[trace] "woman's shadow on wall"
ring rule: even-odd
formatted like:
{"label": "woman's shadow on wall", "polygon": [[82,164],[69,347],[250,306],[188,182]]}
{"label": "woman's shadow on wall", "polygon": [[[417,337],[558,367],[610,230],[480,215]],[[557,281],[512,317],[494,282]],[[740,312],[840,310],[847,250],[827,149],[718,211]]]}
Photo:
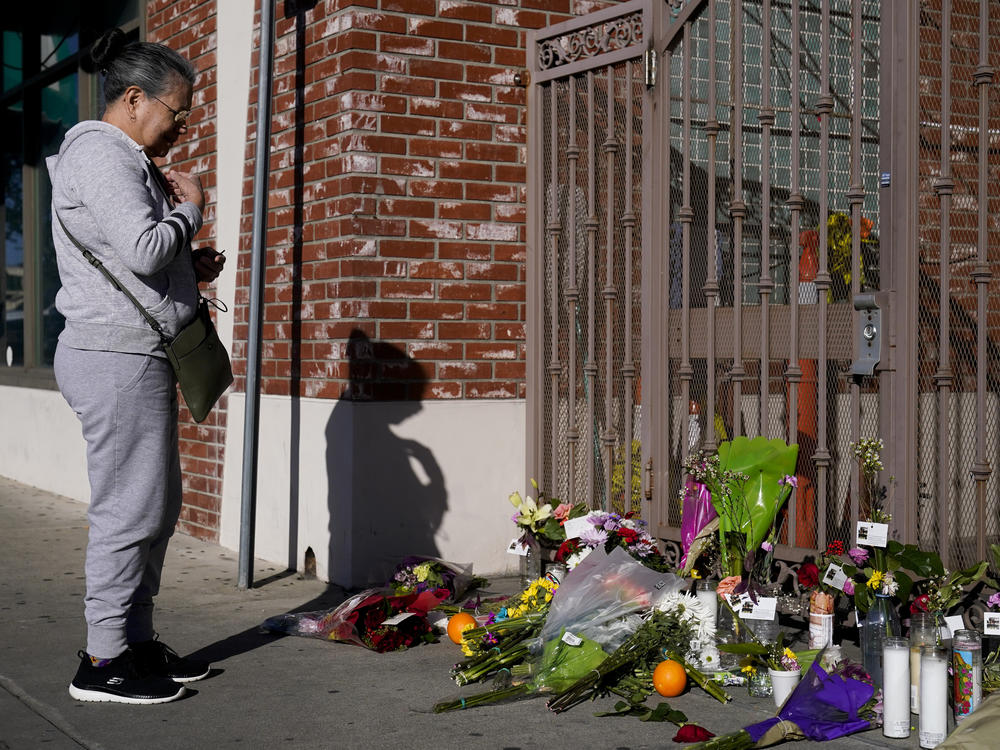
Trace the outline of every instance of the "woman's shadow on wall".
{"label": "woman's shadow on wall", "polygon": [[447,506],[447,493],[442,473],[431,451],[419,442],[399,436],[393,428],[419,413],[428,380],[421,364],[391,343],[371,340],[362,330],[354,329],[346,344],[350,380],[333,410],[326,429],[326,460],[328,476],[329,542],[328,567],[329,581],[347,587],[384,582],[390,577],[396,564],[407,555],[439,556],[436,535]]}
{"label": "woman's shadow on wall", "polygon": [[[396,434],[392,428],[420,412],[427,379],[422,366],[393,344],[371,340],[364,332],[355,329],[346,343],[350,379],[326,426],[329,523],[328,587],[318,596],[290,610],[289,614],[331,610],[346,599],[349,591],[386,583],[400,559],[410,555],[440,556],[435,537],[447,505],[447,494],[441,470],[428,447]],[[282,635],[256,626],[220,640],[189,655],[218,664],[231,657],[266,645]]]}

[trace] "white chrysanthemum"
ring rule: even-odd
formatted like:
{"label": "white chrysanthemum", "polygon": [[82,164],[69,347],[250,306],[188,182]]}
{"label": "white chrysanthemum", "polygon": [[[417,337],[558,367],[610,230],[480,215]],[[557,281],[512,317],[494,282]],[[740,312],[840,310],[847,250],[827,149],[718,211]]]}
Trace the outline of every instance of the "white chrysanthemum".
{"label": "white chrysanthemum", "polygon": [[590,554],[594,549],[590,547],[583,547],[580,551],[569,556],[566,560],[567,569],[572,570]]}
{"label": "white chrysanthemum", "polygon": [[[657,610],[665,612],[679,612],[682,620],[690,623],[695,629],[692,646],[689,654],[693,657],[701,660],[703,650],[714,648],[715,640],[715,618],[704,602],[691,594],[680,592],[666,592],[657,599],[655,606]],[[702,648],[701,644],[706,644],[706,649]]]}
{"label": "white chrysanthemum", "polygon": [[694,642],[698,645],[697,652],[697,661],[702,669],[710,671],[720,668],[720,653],[718,649],[713,643],[702,647],[700,643]]}

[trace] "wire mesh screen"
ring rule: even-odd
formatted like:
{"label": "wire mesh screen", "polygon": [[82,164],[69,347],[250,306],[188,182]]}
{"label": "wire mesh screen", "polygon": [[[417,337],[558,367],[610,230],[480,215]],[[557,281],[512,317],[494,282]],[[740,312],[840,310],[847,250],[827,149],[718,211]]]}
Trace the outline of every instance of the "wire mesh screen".
{"label": "wire mesh screen", "polygon": [[542,86],[542,161],[545,233],[544,260],[544,354],[545,360],[543,464],[548,495],[622,513],[641,510],[640,446],[641,408],[639,373],[641,366],[641,243],[642,130],[645,83],[640,62],[626,61],[551,81]]}
{"label": "wire mesh screen", "polygon": [[[688,452],[744,433],[800,443],[799,488],[785,518],[784,541],[797,548],[814,548],[836,538],[848,540],[856,508],[851,489],[852,413],[859,436],[878,435],[877,383],[852,392],[846,376],[852,360],[852,294],[878,288],[879,2],[866,0],[858,13],[849,0],[797,3],[743,1],[707,4],[665,53],[669,79],[670,203],[669,236],[662,240],[669,254],[670,361],[671,461],[675,468]],[[673,471],[670,498],[677,496],[681,475]],[[820,328],[820,306],[827,326]]]}
{"label": "wire mesh screen", "polygon": [[999,2],[951,3],[935,0],[921,3],[919,22],[919,137],[918,249],[919,261],[918,436],[919,496],[915,542],[940,552],[951,567],[964,567],[982,558],[985,545],[998,540],[996,467],[1000,450],[997,387],[998,333],[995,319],[988,318],[988,299],[997,294],[997,279],[988,275],[1000,237],[1000,225],[996,220],[1000,199],[996,170],[1000,147],[1000,116],[994,70],[1000,69]]}

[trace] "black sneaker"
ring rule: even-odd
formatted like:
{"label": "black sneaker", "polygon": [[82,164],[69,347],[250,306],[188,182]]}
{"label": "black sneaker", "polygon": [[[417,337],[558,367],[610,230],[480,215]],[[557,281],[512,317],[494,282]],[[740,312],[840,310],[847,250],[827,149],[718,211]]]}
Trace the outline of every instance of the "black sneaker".
{"label": "black sneaker", "polygon": [[152,640],[139,643],[130,644],[129,648],[134,655],[137,667],[141,671],[148,674],[169,679],[178,683],[194,682],[208,676],[211,666],[205,661],[187,659],[180,656],[171,648],[158,640]]}
{"label": "black sneaker", "polygon": [[170,702],[180,698],[186,693],[185,688],[168,679],[143,673],[137,669],[132,653],[127,650],[102,668],[93,666],[89,655],[80,650],[81,662],[76,675],[69,686],[69,694],[76,700],[94,702],[112,702],[134,704],[154,704]]}

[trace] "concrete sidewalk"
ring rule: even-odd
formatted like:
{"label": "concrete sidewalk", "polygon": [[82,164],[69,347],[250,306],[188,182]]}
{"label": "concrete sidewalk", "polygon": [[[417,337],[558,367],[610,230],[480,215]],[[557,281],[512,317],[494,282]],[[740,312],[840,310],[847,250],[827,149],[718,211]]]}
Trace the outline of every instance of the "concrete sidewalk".
{"label": "concrete sidewalk", "polygon": [[[596,710],[609,710],[615,701],[606,698],[555,716],[539,698],[441,715],[430,713],[434,702],[480,691],[484,686],[455,687],[447,672],[461,654],[449,640],[383,656],[351,645],[259,633],[258,626],[267,617],[285,612],[327,609],[343,599],[342,592],[258,561],[252,591],[236,589],[236,554],[179,534],[173,539],[158,600],[157,626],[163,640],[180,653],[210,659],[215,668],[210,678],[193,684],[188,698],[156,707],[77,703],[66,692],[86,636],[82,615],[86,506],[0,477],[0,750],[33,748],[131,750],[226,748],[451,748],[466,744],[488,748],[673,748],[674,725],[593,716]],[[770,699],[749,699],[742,688],[731,688],[735,700],[725,708],[696,688],[670,703],[716,733],[731,731],[774,714]],[[878,729],[824,744],[824,748],[918,747],[915,731],[908,740],[885,740]]]}

